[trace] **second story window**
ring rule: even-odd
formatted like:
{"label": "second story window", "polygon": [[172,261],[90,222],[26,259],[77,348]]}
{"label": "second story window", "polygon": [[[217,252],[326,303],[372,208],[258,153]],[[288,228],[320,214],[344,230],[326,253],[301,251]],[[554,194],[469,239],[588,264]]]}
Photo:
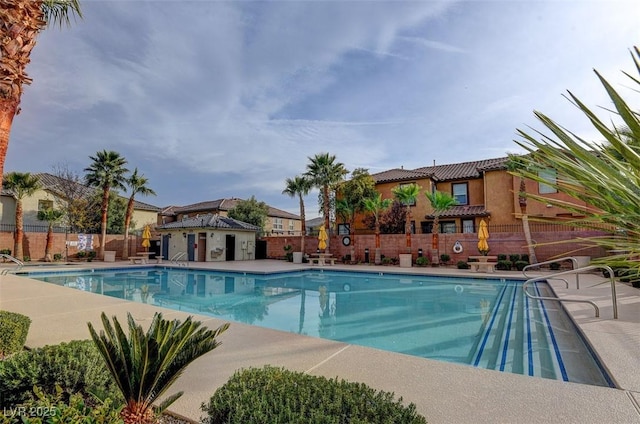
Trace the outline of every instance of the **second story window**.
{"label": "second story window", "polygon": [[452,194],[456,201],[458,205],[469,205],[468,194],[468,183],[453,183],[452,186]]}
{"label": "second story window", "polygon": [[38,210],[41,211],[52,209],[53,209],[53,201],[51,200],[38,200]]}
{"label": "second story window", "polygon": [[289,231],[294,231],[295,229],[295,224],[293,220],[289,220]]}
{"label": "second story window", "polygon": [[273,225],[273,229],[276,230],[283,230],[283,222],[282,218],[274,218]]}
{"label": "second story window", "polygon": [[539,193],[544,194],[557,193],[557,189],[551,185],[556,184],[557,180],[557,173],[555,169],[548,168],[539,171],[538,174],[540,178],[550,183],[546,184],[541,182],[539,184]]}

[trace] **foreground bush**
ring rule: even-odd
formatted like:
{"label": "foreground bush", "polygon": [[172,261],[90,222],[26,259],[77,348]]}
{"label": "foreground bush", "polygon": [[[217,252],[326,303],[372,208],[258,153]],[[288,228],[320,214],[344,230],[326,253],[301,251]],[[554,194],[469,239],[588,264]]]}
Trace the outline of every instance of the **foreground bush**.
{"label": "foreground bush", "polygon": [[252,368],[236,372],[228,382],[214,393],[208,404],[203,404],[202,409],[207,415],[202,422],[210,424],[234,423],[240,424],[289,423],[309,424],[318,423],[326,424],[335,423],[355,424],[363,423],[416,424],[426,423],[425,419],[416,413],[415,405],[402,406],[402,397],[395,402],[393,393],[377,391],[361,383],[352,383],[341,380],[318,377],[267,366],[261,369]]}
{"label": "foreground bush", "polygon": [[16,313],[5,311],[0,311],[0,359],[13,353],[21,351],[24,347],[31,321],[29,317]]}
{"label": "foreground bush", "polygon": [[92,341],[86,340],[47,346],[19,353],[5,360],[0,362],[0,388],[2,407],[10,407],[20,404],[33,397],[33,386],[41,387],[44,393],[55,394],[57,385],[67,394],[74,393],[88,394],[92,393],[102,398],[108,396],[119,401],[121,399],[101,356]]}
{"label": "foreground bush", "polygon": [[95,398],[90,406],[82,394],[73,394],[66,400],[67,395],[59,385],[53,393],[47,393],[38,388],[34,388],[34,397],[18,407],[5,407],[0,418],[0,424],[6,424],[20,422],[27,424],[59,423],[88,424],[123,424],[122,420],[119,416],[119,408],[114,408],[110,399],[101,402]]}

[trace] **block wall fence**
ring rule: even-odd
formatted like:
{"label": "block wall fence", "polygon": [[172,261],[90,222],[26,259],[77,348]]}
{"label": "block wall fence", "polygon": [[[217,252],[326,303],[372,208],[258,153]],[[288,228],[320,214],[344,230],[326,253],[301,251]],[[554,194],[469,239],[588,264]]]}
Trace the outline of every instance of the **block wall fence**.
{"label": "block wall fence", "polygon": [[[532,237],[537,244],[536,251],[537,260],[541,262],[556,257],[575,255],[586,255],[594,258],[607,255],[604,249],[595,247],[586,247],[582,239],[604,234],[596,231],[558,231],[554,232],[533,232]],[[460,233],[450,234],[439,234],[439,254],[449,254],[454,264],[461,260],[467,260],[468,256],[478,255],[477,244],[477,235],[473,233],[464,234]],[[370,260],[373,261],[375,249],[375,235],[356,235],[350,246],[344,246],[342,242],[343,236],[330,236],[330,253],[339,258],[352,254],[352,247],[357,261],[364,261],[365,249],[369,248]],[[490,233],[489,245],[491,255],[504,254],[528,254],[523,233],[502,233]],[[300,236],[285,237],[263,237],[267,242],[267,258],[282,259],[285,253],[284,246],[291,245],[294,251],[300,251]],[[34,260],[43,260],[46,246],[46,233],[30,233],[25,233],[23,244],[24,254]],[[406,238],[404,234],[382,234],[381,239],[381,252],[385,257],[398,258],[399,253],[406,253]],[[424,256],[430,257],[432,234],[413,234],[411,251],[414,262],[418,255],[418,249],[422,249]],[[65,241],[78,241],[78,234],[54,233],[53,254],[58,253],[65,255]],[[123,235],[107,235],[106,250],[115,251],[117,258],[123,258]],[[12,232],[0,232],[0,249],[8,248],[13,251],[14,239]],[[129,236],[129,255],[142,250],[142,238],[137,236]],[[305,252],[311,254],[316,252],[318,242],[316,236],[306,236],[305,241]],[[453,252],[453,245],[459,240],[464,250],[460,253]],[[98,250],[100,235],[94,235],[93,240],[94,249]],[[69,246],[68,255],[71,259],[77,252],[76,247]],[[568,240],[568,243],[556,243],[560,240]]]}
{"label": "block wall fence", "polygon": [[[604,234],[597,231],[561,231],[557,232],[532,233],[532,238],[537,245],[535,249],[537,260],[541,262],[557,257],[581,255],[589,256],[593,258],[605,256],[607,251],[598,247],[587,247],[581,239]],[[479,255],[477,247],[477,234],[473,233],[439,234],[439,254],[450,254],[452,264],[462,260],[466,261],[469,256]],[[329,245],[330,253],[339,258],[351,254],[351,248],[355,247],[355,257],[357,261],[364,261],[365,249],[369,249],[370,262],[373,262],[375,247],[375,235],[355,235],[355,246],[351,245],[344,247],[342,240],[344,236],[330,236]],[[507,254],[529,254],[523,233],[492,233],[488,241],[490,248],[490,255]],[[381,239],[381,254],[386,257],[397,258],[399,254],[406,253],[406,236],[402,234],[382,234]],[[284,246],[289,244],[293,247],[293,251],[300,251],[300,236],[291,237],[266,237],[267,243],[267,257],[272,258],[284,258]],[[412,250],[413,262],[418,256],[418,249],[422,249],[424,256],[431,257],[432,234],[412,234]],[[318,240],[313,236],[307,236],[305,240],[305,253],[316,253]],[[464,250],[459,253],[453,252],[453,245],[459,240]],[[560,240],[571,241],[567,243],[556,243]]]}

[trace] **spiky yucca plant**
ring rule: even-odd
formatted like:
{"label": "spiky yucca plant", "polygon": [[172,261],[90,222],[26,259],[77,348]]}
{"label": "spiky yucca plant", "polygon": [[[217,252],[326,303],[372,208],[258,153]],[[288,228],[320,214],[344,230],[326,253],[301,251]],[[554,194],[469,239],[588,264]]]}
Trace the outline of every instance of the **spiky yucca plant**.
{"label": "spiky yucca plant", "polygon": [[[573,94],[568,91],[568,97],[589,120],[606,142],[588,141],[561,126],[540,112],[535,112],[536,116],[552,134],[548,135],[536,130],[533,136],[522,130],[517,131],[522,139],[515,142],[530,153],[521,157],[524,165],[517,170],[515,174],[552,186],[559,192],[568,194],[573,200],[568,202],[527,192],[527,197],[572,211],[582,218],[566,221],[569,225],[608,231],[607,235],[583,240],[586,245],[594,245],[624,253],[603,257],[599,262],[615,267],[627,268],[635,274],[640,272],[640,218],[640,116],[638,111],[632,109],[622,97],[602,75],[595,70],[597,76],[611,100],[615,114],[622,122],[607,124]],[[640,51],[636,46],[631,54],[636,70],[640,75]],[[544,177],[543,169],[554,169],[557,173],[556,181]],[[640,79],[624,72],[633,84],[640,85]]]}
{"label": "spiky yucca plant", "polygon": [[113,317],[113,326],[104,312],[101,317],[104,328],[98,335],[90,322],[88,326],[93,340],[104,359],[110,372],[124,397],[126,404],[120,414],[125,423],[147,424],[154,423],[157,415],[163,411],[184,393],[179,392],[168,397],[155,408],[153,405],[177,379],[191,362],[220,345],[216,338],[229,327],[228,322],[214,330],[201,327],[202,322],[194,321],[189,316],[184,322],[164,320],[161,313],[156,313],[147,332],[135,322],[131,314],[128,314],[129,337],[127,337],[116,317]]}

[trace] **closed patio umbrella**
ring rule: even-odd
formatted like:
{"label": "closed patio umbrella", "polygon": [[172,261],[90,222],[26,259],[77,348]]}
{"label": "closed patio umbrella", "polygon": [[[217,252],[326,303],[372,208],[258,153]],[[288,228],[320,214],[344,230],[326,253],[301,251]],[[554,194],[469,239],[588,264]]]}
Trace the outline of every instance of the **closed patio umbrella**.
{"label": "closed patio umbrella", "polygon": [[488,227],[486,222],[483,218],[480,222],[478,232],[478,251],[483,255],[487,255],[490,249],[487,241],[489,237]]}
{"label": "closed patio umbrella", "polygon": [[145,226],[142,233],[142,245],[147,251],[150,246],[151,231],[149,225],[145,225]]}
{"label": "closed patio umbrella", "polygon": [[326,243],[328,237],[325,229],[324,225],[321,225],[319,231],[318,239],[319,241],[318,245],[318,249],[323,250],[325,250],[327,246]]}

